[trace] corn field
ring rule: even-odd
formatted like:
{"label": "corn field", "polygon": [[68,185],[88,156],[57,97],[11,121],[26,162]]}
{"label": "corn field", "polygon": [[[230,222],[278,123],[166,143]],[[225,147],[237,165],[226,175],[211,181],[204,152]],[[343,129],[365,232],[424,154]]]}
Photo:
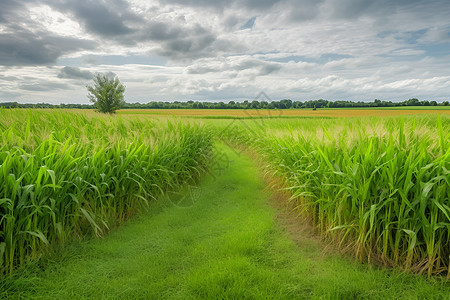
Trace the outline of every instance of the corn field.
{"label": "corn field", "polygon": [[398,267],[419,273],[434,274],[450,274],[450,118],[429,116],[425,117],[366,118],[286,121],[282,124],[277,120],[251,121],[243,126],[219,130],[225,140],[235,143],[244,143],[251,146],[263,156],[269,172],[282,177],[296,204],[296,209],[311,220],[318,230],[344,248],[351,248],[351,252],[362,261],[375,262]]}
{"label": "corn field", "polygon": [[144,208],[159,195],[197,178],[205,171],[212,148],[211,133],[199,126],[179,123],[105,117],[90,117],[85,115],[59,111],[5,110],[0,108],[0,274],[11,273],[14,269],[39,256],[53,245],[62,245],[66,242],[92,233],[101,237],[110,227],[122,222],[131,215]]}
{"label": "corn field", "polygon": [[234,121],[207,121],[215,127],[215,132],[204,126],[185,123],[132,118],[104,117],[60,111],[0,110],[0,274],[8,273],[45,253],[48,249],[91,234],[102,236],[110,229],[146,207],[160,195],[181,185],[195,180],[204,173],[211,158],[213,134],[222,141],[251,147],[265,160],[267,172],[283,179],[287,190],[291,191],[296,211],[310,220],[324,236],[363,261],[397,267],[418,273],[446,275],[450,278],[450,116],[441,116],[338,118],[254,119]]}

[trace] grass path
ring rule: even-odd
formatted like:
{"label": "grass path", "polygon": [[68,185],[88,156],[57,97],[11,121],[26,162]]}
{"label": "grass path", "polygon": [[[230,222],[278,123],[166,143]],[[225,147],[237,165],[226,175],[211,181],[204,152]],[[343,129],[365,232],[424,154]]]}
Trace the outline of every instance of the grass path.
{"label": "grass path", "polygon": [[269,205],[271,194],[265,187],[258,170],[249,158],[244,155],[238,155],[231,150],[221,146],[220,150],[230,163],[221,173],[204,179],[197,188],[190,188],[153,206],[151,210],[115,230],[102,240],[93,239],[73,245],[58,257],[58,261],[48,262],[43,272],[38,270],[37,266],[18,273],[14,277],[0,283],[0,296],[49,299],[218,299],[308,299],[312,298],[333,299],[446,299],[450,294],[450,284],[438,280],[428,281],[421,277],[386,271],[376,270],[333,254],[322,255],[321,244],[303,237],[295,243],[284,228],[276,222],[276,209]]}

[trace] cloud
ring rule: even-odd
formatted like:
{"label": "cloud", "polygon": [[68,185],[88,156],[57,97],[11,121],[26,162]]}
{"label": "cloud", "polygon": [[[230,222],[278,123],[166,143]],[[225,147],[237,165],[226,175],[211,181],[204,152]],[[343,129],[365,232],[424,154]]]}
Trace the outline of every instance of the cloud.
{"label": "cloud", "polygon": [[270,8],[276,4],[285,0],[236,0],[232,1],[228,0],[217,0],[213,1],[207,0],[160,0],[159,2],[162,4],[175,4],[183,6],[204,7],[218,9],[222,10],[226,8],[239,7],[254,10],[265,10]]}
{"label": "cloud", "polygon": [[0,11],[0,24],[2,23],[6,23],[12,18],[10,18],[12,13],[14,13],[14,14],[18,11],[22,10],[24,7],[23,3],[22,3],[18,1],[4,0],[0,0],[0,7],[2,8]]}
{"label": "cloud", "polygon": [[368,0],[329,0],[324,2],[321,6],[321,10],[326,14],[331,16],[335,18],[344,19],[348,19],[357,18],[371,11],[371,6],[374,5],[374,1]]}
{"label": "cloud", "polygon": [[141,23],[144,21],[138,15],[130,11],[128,2],[120,0],[111,1],[83,0],[71,1],[67,0],[65,1],[56,1],[48,3],[53,6],[52,7],[71,14],[81,23],[85,26],[86,30],[98,35],[108,37],[112,37],[124,35],[132,33],[134,29],[126,24],[127,22],[132,23]]}
{"label": "cloud", "polygon": [[323,0],[305,0],[301,1],[291,0],[281,2],[276,6],[277,14],[291,22],[302,22],[314,19],[318,17],[320,10],[319,11],[320,6],[323,2]]}
{"label": "cloud", "polygon": [[444,98],[450,93],[450,85],[448,81],[450,33],[450,7],[447,0],[400,0],[396,1],[338,0],[146,0],[0,0],[0,96],[7,97],[17,94],[33,99],[63,102],[87,102],[85,89],[79,87],[83,81],[91,79],[96,72],[114,72],[127,87],[127,101],[204,99],[251,98],[264,89],[273,99],[289,97],[295,99],[369,97],[398,97],[412,93]]}
{"label": "cloud", "polygon": [[265,76],[280,70],[283,66],[279,63],[266,61],[254,58],[250,56],[230,56],[230,57],[219,59],[204,59],[197,62],[188,67],[186,71],[189,74],[195,74],[220,73],[227,72],[234,75],[232,76],[234,77],[243,72],[248,75],[257,76]]}
{"label": "cloud", "polygon": [[22,3],[11,1],[1,1],[0,22],[3,22],[3,27],[0,33],[0,65],[7,66],[44,65],[54,64],[59,57],[68,54],[83,50],[87,50],[94,49],[98,43],[87,39],[67,36],[61,36],[53,33],[39,23],[29,17],[30,10]]}
{"label": "cloud", "polygon": [[58,78],[65,79],[80,79],[89,80],[93,78],[93,74],[89,71],[84,71],[79,68],[75,67],[64,66],[60,71],[57,76]]}
{"label": "cloud", "polygon": [[69,85],[60,83],[55,83],[51,82],[47,83],[43,82],[45,83],[22,84],[21,83],[18,87],[19,89],[29,91],[43,91],[62,90],[67,90],[69,87]]}
{"label": "cloud", "polygon": [[19,78],[15,76],[7,76],[0,74],[0,81],[5,81],[5,82],[9,81],[10,82],[14,82],[19,80]]}
{"label": "cloud", "polygon": [[198,58],[218,54],[214,50],[213,45],[217,38],[212,34],[206,34],[190,36],[184,38],[174,39],[161,44],[163,46],[156,50],[156,53],[159,55],[169,57],[173,59],[194,58]]}
{"label": "cloud", "polygon": [[230,44],[224,39],[218,39],[216,32],[200,24],[202,20],[187,22],[183,13],[175,13],[170,9],[156,8],[136,10],[129,2],[121,0],[107,1],[88,0],[72,1],[57,1],[50,4],[53,8],[71,15],[91,34],[97,35],[108,44],[116,44],[125,47],[139,47],[157,55],[167,57],[174,60],[187,59],[195,59],[200,57],[214,55],[219,51],[223,51]]}
{"label": "cloud", "polygon": [[150,21],[146,25],[142,31],[138,36],[138,38],[143,40],[164,41],[177,39],[183,36],[183,32],[182,28],[171,23],[166,23],[159,21]]}
{"label": "cloud", "polygon": [[419,42],[424,43],[438,43],[436,44],[445,43],[450,43],[450,26],[446,27],[432,27],[427,30],[422,37],[419,38]]}
{"label": "cloud", "polygon": [[76,52],[80,50],[93,49],[95,44],[94,42],[86,40],[67,37],[62,37],[51,34],[52,33],[40,32],[34,33],[24,29],[19,29],[12,33],[4,33],[0,34],[0,65],[7,66],[40,65],[54,64],[58,58],[65,54]]}

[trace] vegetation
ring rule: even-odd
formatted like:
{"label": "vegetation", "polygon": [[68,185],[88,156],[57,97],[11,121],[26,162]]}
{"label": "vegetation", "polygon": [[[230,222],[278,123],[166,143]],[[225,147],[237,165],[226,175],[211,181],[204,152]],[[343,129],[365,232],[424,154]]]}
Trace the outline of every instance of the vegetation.
{"label": "vegetation", "polygon": [[97,109],[99,112],[113,114],[117,110],[121,108],[125,103],[123,94],[125,90],[125,88],[120,82],[117,76],[113,78],[109,77],[105,74],[97,74],[94,78],[94,86],[86,86],[89,93],[88,97]]}
{"label": "vegetation", "polygon": [[426,115],[431,114],[450,115],[450,109],[445,109],[445,107],[434,107],[430,109],[420,109],[417,107],[412,107],[412,109],[396,108],[383,109],[377,108],[372,109],[368,108],[364,109],[323,109],[314,111],[309,109],[307,110],[300,109],[278,110],[264,110],[252,109],[246,110],[228,109],[224,110],[204,109],[123,109],[117,112],[120,116],[126,116],[169,117],[180,117],[184,119],[192,118],[198,121],[208,119],[232,119],[236,120],[245,119],[260,119],[258,120],[269,119],[283,121],[282,119],[289,119],[308,118],[312,119],[323,118],[338,118],[361,117],[368,117],[372,116],[381,117],[385,117],[405,115]]}
{"label": "vegetation", "polygon": [[387,118],[296,120],[283,122],[267,120],[249,120],[234,128],[220,129],[221,136],[226,140],[251,145],[264,156],[270,170],[281,175],[298,203],[297,209],[309,215],[319,230],[343,246],[353,245],[352,252],[362,261],[379,262],[430,275],[435,274],[450,274],[450,170],[450,117],[427,117]]}
{"label": "vegetation", "polygon": [[50,112],[23,110],[0,110],[0,273],[11,273],[16,267],[44,253],[49,245],[63,245],[66,241],[92,233],[101,236],[109,229],[145,207],[162,192],[175,189],[184,183],[198,178],[205,170],[211,150],[211,139],[209,133],[198,126],[170,122],[166,124],[130,119],[99,117],[89,118],[84,115],[64,112]]}
{"label": "vegetation", "polygon": [[[170,102],[154,101],[146,103],[124,103],[122,109],[300,109],[325,108],[399,108],[403,107],[407,108],[418,107],[422,108],[433,107],[449,107],[449,101],[438,102],[425,100],[421,101],[415,98],[399,102],[383,101],[376,99],[372,102],[355,101],[330,101],[321,99],[305,101],[294,101],[289,99],[285,99],[277,101],[260,101],[256,100],[250,101],[230,101],[227,103],[221,101],[217,102],[206,102],[192,101],[182,102],[178,101]],[[11,108],[67,108],[90,109],[94,108],[94,105],[80,104],[67,104],[53,105],[44,103],[32,104],[20,104],[16,102],[2,102],[0,107]]]}
{"label": "vegetation", "polygon": [[275,196],[261,180],[261,174],[248,156],[219,145],[216,154],[229,159],[229,165],[224,160],[221,168],[215,168],[213,175],[201,180],[199,186],[187,188],[181,192],[151,204],[150,210],[112,232],[106,238],[73,244],[62,254],[52,256],[45,265],[42,259],[39,265],[28,266],[0,282],[0,297],[54,299],[252,299],[446,299],[450,291],[450,287],[445,281],[406,274],[394,270],[372,269],[336,254],[323,252],[324,245],[300,228],[288,233],[277,221],[276,210],[269,205]]}
{"label": "vegetation", "polygon": [[[196,118],[195,122],[204,125],[191,125],[192,120],[184,119],[180,122],[150,120],[148,116],[132,117],[104,116],[91,112],[82,114],[64,111],[0,110],[0,267],[3,274],[13,273],[0,281],[1,296],[27,297],[47,292],[55,298],[118,295],[118,289],[123,288],[123,297],[211,298],[271,295],[275,298],[311,297],[348,298],[430,297],[443,298],[449,293],[450,260],[450,117],[445,114],[398,117],[317,118],[246,117],[242,118]],[[271,210],[265,205],[271,195],[258,178],[256,170],[245,157],[221,146],[213,153],[212,142],[213,137],[234,146],[244,146],[263,158],[266,174],[281,178],[296,213],[313,224],[325,239],[365,262],[376,265],[397,266],[394,270],[376,270],[335,256],[324,258],[319,253],[323,245],[297,247],[280,229]],[[148,209],[158,209],[155,214],[145,215],[117,236],[108,237],[103,241],[81,242],[80,249],[72,242],[91,235],[102,236],[137,212]],[[211,162],[215,162],[200,190],[192,187],[178,197],[167,197],[171,206],[159,207],[155,199],[201,177]],[[401,274],[399,269],[424,274],[430,277]],[[53,250],[68,246],[56,256],[49,255]]]}

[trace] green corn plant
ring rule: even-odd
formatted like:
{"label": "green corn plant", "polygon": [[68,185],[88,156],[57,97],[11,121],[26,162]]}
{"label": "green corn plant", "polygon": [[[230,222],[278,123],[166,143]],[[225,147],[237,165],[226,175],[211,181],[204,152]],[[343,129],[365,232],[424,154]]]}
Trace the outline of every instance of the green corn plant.
{"label": "green corn plant", "polygon": [[449,257],[450,215],[450,149],[450,118],[446,116],[421,116],[412,117],[370,118],[318,120],[294,120],[283,122],[267,121],[268,130],[261,134],[245,132],[245,125],[229,131],[222,137],[236,143],[243,143],[259,152],[267,163],[270,173],[282,176],[288,188],[299,201],[299,210],[307,213],[319,230],[342,245],[353,245],[355,256],[368,262],[373,255],[378,256],[388,264],[419,272],[426,272],[429,276],[449,271],[450,265]]}
{"label": "green corn plant", "polygon": [[168,124],[146,120],[94,116],[88,117],[82,114],[59,111],[0,110],[0,274],[11,273],[16,268],[48,251],[55,245],[62,245],[75,238],[81,238],[87,234],[102,236],[113,226],[118,225],[137,212],[144,209],[161,194],[188,182],[193,182],[206,171],[212,148],[212,133],[204,127],[176,122]]}

